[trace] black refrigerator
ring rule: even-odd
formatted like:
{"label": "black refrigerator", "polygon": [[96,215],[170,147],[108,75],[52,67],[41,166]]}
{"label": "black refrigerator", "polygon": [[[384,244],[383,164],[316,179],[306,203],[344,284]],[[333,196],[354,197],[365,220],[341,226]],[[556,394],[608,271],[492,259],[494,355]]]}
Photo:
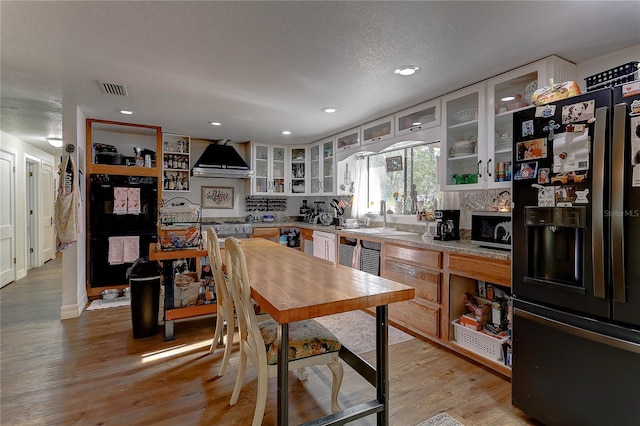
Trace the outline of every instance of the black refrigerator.
{"label": "black refrigerator", "polygon": [[512,403],[526,413],[547,425],[617,425],[640,424],[640,284],[640,81],[600,90],[514,113],[514,119],[512,243],[513,336]]}

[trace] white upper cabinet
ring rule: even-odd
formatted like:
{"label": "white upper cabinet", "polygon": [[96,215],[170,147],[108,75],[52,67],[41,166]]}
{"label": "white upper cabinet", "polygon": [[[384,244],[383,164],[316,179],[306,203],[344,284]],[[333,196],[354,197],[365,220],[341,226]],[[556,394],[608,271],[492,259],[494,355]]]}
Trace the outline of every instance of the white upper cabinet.
{"label": "white upper cabinet", "polygon": [[353,129],[340,133],[335,136],[336,142],[336,149],[339,151],[343,151],[359,147],[361,143],[361,129],[362,128],[358,127]]}
{"label": "white upper cabinet", "polygon": [[478,83],[442,97],[442,131],[440,163],[440,183],[442,190],[457,191],[464,189],[480,189],[484,187],[483,177],[486,161],[486,132],[485,83]]}
{"label": "white upper cabinet", "polygon": [[421,104],[397,113],[394,115],[395,123],[395,137],[402,136],[440,125],[441,123],[440,99],[435,99]]}
{"label": "white upper cabinet", "polygon": [[252,169],[254,173],[252,178],[251,193],[253,195],[284,194],[286,187],[286,152],[284,147],[258,144],[252,144]]}
{"label": "white upper cabinet", "polygon": [[296,146],[292,147],[288,147],[289,151],[288,159],[289,169],[288,167],[289,187],[290,185],[288,193],[292,195],[304,195],[308,193],[308,177],[309,179],[308,169],[307,154],[308,146]]}
{"label": "white upper cabinet", "polygon": [[551,56],[505,73],[442,97],[442,135],[443,149],[440,166],[440,182],[442,190],[450,191],[486,189],[510,189],[513,172],[512,158],[513,136],[513,113],[532,106],[531,96],[536,89],[548,85],[550,79],[559,82],[575,80],[576,65],[555,56]]}
{"label": "white upper cabinet", "polygon": [[335,194],[335,187],[336,181],[334,176],[336,167],[335,152],[335,140],[332,136],[332,138],[312,144],[309,149],[310,185],[309,194],[316,195],[330,195]]}
{"label": "white upper cabinet", "polygon": [[510,188],[513,171],[512,159],[513,137],[513,113],[533,105],[531,96],[536,89],[549,85],[549,79],[553,79],[557,83],[575,79],[576,68],[574,64],[557,57],[552,56],[497,76],[487,80],[487,157],[485,181],[487,188]]}
{"label": "white upper cabinet", "polygon": [[371,122],[361,126],[362,132],[362,145],[365,145],[395,138],[394,119],[394,115],[386,117]]}

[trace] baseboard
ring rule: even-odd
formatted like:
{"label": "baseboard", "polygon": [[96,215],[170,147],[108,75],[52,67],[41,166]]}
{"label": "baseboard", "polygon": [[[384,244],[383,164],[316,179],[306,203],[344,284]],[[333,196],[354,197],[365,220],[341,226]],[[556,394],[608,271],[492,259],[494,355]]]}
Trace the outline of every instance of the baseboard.
{"label": "baseboard", "polygon": [[[79,318],[81,311],[82,313],[82,309],[79,309],[79,307],[81,305],[75,304],[71,305],[66,305],[61,307],[61,320],[71,319],[74,318]],[[81,304],[84,308],[84,306],[87,303]]]}

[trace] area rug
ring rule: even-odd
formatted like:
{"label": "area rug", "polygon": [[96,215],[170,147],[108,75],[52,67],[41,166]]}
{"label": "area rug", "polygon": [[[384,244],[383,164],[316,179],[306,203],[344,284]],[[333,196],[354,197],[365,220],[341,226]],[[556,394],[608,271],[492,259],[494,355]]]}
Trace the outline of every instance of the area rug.
{"label": "area rug", "polygon": [[459,422],[445,412],[441,413],[429,419],[418,424],[417,426],[463,426],[463,424]]}
{"label": "area rug", "polygon": [[[349,312],[316,318],[315,319],[335,334],[342,344],[350,349],[353,353],[360,354],[375,350],[375,318],[361,311],[351,311]],[[395,344],[409,340],[414,337],[394,327],[389,326],[388,331],[388,337],[389,345]]]}
{"label": "area rug", "polygon": [[90,305],[85,309],[88,311],[115,307],[130,306],[130,297],[120,297],[122,298],[117,298],[113,300],[106,301],[99,299],[93,300]]}

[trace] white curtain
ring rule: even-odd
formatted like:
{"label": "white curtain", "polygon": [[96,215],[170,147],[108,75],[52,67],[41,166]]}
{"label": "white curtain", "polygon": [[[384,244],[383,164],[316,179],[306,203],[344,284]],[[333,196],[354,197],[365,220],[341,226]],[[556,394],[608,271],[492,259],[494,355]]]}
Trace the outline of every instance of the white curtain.
{"label": "white curtain", "polygon": [[351,210],[351,218],[357,218],[363,216],[368,210],[367,200],[368,196],[367,165],[367,159],[363,157],[358,157],[356,161],[355,178],[354,176],[355,184],[354,197]]}

